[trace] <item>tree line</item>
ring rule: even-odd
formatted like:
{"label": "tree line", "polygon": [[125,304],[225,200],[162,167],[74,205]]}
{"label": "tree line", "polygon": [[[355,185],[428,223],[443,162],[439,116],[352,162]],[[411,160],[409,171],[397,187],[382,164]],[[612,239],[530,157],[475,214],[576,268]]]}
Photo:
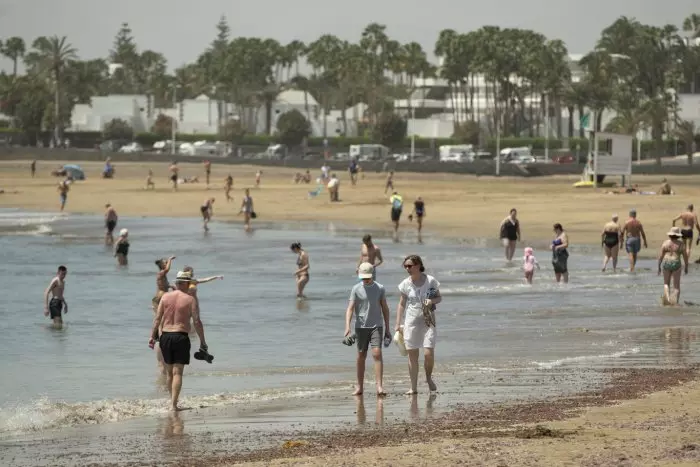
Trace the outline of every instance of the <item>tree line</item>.
{"label": "tree line", "polygon": [[[672,136],[689,142],[698,131],[693,123],[677,119],[678,90],[700,89],[700,47],[691,39],[700,37],[700,14],[691,14],[678,25],[652,26],[623,16],[601,31],[594,50],[585,55],[577,65],[580,77],[574,81],[565,43],[532,30],[486,26],[466,33],[448,29],[440,32],[432,51],[443,62],[440,68],[430,62],[423,47],[417,42],[402,43],[389,37],[386,26],[374,22],[365,27],[357,41],[348,41],[326,33],[308,45],[296,40],[284,45],[272,38],[233,37],[225,16],[218,22],[214,39],[195,61],[168,72],[167,59],[158,51],[140,50],[128,23],[121,26],[106,59],[82,60],[67,37],[37,37],[29,46],[21,37],[0,38],[0,51],[13,62],[12,73],[0,73],[0,112],[12,117],[11,126],[31,134],[50,128],[60,140],[76,103],[89,103],[91,96],[111,94],[139,94],[151,96],[154,108],[171,107],[173,102],[206,94],[216,101],[233,103],[233,109],[217,105],[220,132],[234,138],[253,131],[260,110],[264,113],[266,133],[272,133],[272,105],[281,91],[292,88],[304,93],[306,103],[303,114],[308,120],[326,115],[333,109],[342,110],[361,102],[368,106],[358,125],[361,132],[374,135],[379,127],[402,127],[393,123],[393,100],[410,98],[418,90],[418,78],[442,78],[449,84],[444,88],[433,87],[422,97],[439,100],[452,99],[456,137],[466,141],[477,141],[498,132],[505,137],[542,137],[545,115],[559,115],[568,108],[568,125],[559,118],[553,120],[557,137],[576,137],[574,120],[591,111],[596,129],[633,134],[642,129],[648,130],[661,149],[664,136]],[[612,109],[616,115],[606,128],[601,128],[603,112]],[[341,136],[347,134],[349,116],[342,112]],[[475,103],[475,96],[486,96],[488,112]],[[426,117],[429,109],[415,108],[416,118]],[[309,73],[300,73],[301,63],[306,63]],[[312,96],[319,106],[309,106],[308,96]],[[22,62],[25,73],[18,73]],[[459,92],[467,99],[456,99]]]}

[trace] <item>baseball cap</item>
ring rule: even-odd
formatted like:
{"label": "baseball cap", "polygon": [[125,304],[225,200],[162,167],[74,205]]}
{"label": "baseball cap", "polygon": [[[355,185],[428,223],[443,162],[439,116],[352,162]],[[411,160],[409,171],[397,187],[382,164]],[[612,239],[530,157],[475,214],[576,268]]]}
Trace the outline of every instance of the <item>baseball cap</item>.
{"label": "baseball cap", "polygon": [[176,281],[181,282],[190,282],[194,281],[191,271],[179,271],[176,277]]}
{"label": "baseball cap", "polygon": [[361,279],[369,279],[373,277],[374,269],[374,267],[369,263],[365,262],[361,264],[360,265],[358,269],[358,277]]}

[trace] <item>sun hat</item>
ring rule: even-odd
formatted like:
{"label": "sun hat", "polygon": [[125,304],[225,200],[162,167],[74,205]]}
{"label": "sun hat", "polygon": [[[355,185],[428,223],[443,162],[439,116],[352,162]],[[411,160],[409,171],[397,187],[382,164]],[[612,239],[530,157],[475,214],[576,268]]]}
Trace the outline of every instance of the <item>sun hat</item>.
{"label": "sun hat", "polygon": [[128,235],[128,229],[124,228],[120,230],[120,236],[124,236]]}
{"label": "sun hat", "polygon": [[682,235],[680,227],[672,227],[667,234],[669,236],[678,237],[682,237]]}
{"label": "sun hat", "polygon": [[374,267],[369,263],[365,262],[361,264],[360,265],[358,269],[358,277],[361,279],[370,279],[373,277],[374,271]]}
{"label": "sun hat", "polygon": [[177,273],[176,280],[178,282],[190,282],[194,281],[191,271],[180,271]]}

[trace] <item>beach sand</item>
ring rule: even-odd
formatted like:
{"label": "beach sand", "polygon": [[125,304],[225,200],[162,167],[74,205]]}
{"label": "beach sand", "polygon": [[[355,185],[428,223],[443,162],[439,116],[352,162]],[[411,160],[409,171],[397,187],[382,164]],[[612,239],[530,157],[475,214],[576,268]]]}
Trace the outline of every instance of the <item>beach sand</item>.
{"label": "beach sand", "polygon": [[[625,372],[615,390],[552,403],[523,406],[522,410],[489,408],[473,412],[466,410],[439,420],[373,432],[328,434],[302,439],[273,451],[241,457],[218,456],[217,464],[226,465],[246,460],[264,465],[677,465],[697,465],[700,461],[700,388],[694,369]],[[422,196],[426,204],[424,234],[468,239],[497,237],[499,224],[513,206],[519,211],[525,243],[547,245],[553,222],[563,223],[573,244],[598,245],[603,224],[616,212],[623,222],[630,208],[636,208],[647,232],[650,248],[643,251],[644,256],[654,256],[674,218],[700,195],[699,176],[669,178],[677,196],[610,195],[598,190],[571,188],[577,177],[521,178],[500,178],[439,174],[397,173],[395,187],[405,198],[403,230],[416,228],[405,220],[415,196]],[[176,194],[167,183],[167,163],[117,163],[117,179],[101,180],[102,163],[81,163],[89,179],[72,186],[68,199],[67,212],[102,213],[106,202],[112,203],[122,216],[199,216],[199,207],[206,197],[215,196],[214,220],[243,221],[237,214],[243,189],[254,185],[256,166],[213,165],[211,191],[203,183],[182,185]],[[326,192],[312,200],[307,193],[317,185],[295,185],[292,180],[295,169],[263,168],[262,187],[251,191],[261,221],[297,221],[334,222],[364,227],[369,232],[390,231],[388,194],[383,194],[385,174],[369,173],[352,188],[345,173],[341,173],[340,203],[330,203]],[[59,162],[38,162],[38,178],[30,179],[28,162],[0,162],[0,206],[55,212],[58,208],[57,178],[47,175]],[[660,178],[639,176],[633,180],[642,190],[657,191]],[[225,176],[230,172],[234,178],[234,203],[226,203],[222,188]],[[205,177],[202,165],[181,164],[181,175]],[[144,182],[149,168],[154,171],[155,192],[144,191]],[[621,404],[608,404],[629,398]]]}
{"label": "beach sand", "polygon": [[[678,195],[666,196],[624,194],[620,195],[605,194],[605,190],[577,189],[571,187],[578,177],[502,178],[447,174],[396,173],[395,187],[405,200],[401,229],[414,235],[415,225],[407,220],[414,199],[420,195],[425,201],[427,214],[424,221],[424,234],[466,239],[485,238],[497,240],[500,223],[512,208],[518,208],[524,244],[546,246],[552,235],[552,223],[561,223],[569,234],[571,244],[599,245],[601,228],[613,213],[618,213],[623,223],[630,208],[636,208],[647,233],[650,248],[642,251],[643,256],[655,255],[671,224],[671,220],[700,195],[700,176],[675,177],[669,180]],[[244,188],[254,186],[256,166],[212,164],[211,190],[204,185],[204,170],[202,164],[180,164],[182,176],[198,176],[201,183],[181,185],[177,194],[168,185],[168,162],[158,163],[116,163],[116,179],[106,180],[100,178],[102,163],[80,163],[87,173],[87,181],[76,183],[70,190],[66,212],[102,213],[108,201],[123,216],[199,216],[199,207],[208,196],[216,197],[214,220],[243,221],[238,212]],[[316,188],[315,178],[320,170],[314,171],[312,184],[293,184],[292,178],[297,169],[263,167],[261,189],[251,189],[259,221],[298,221],[335,222],[364,227],[368,230],[391,231],[389,193],[384,194],[385,174],[369,173],[355,187],[351,186],[346,173],[339,173],[341,203],[330,203],[326,190],[316,198],[309,199],[308,192]],[[0,207],[18,207],[35,210],[57,211],[59,206],[56,186],[59,180],[48,173],[64,161],[38,162],[37,178],[30,179],[28,161],[2,161],[0,165],[0,187],[7,192],[0,196]],[[661,181],[658,177],[638,176],[633,179],[641,190],[656,191]],[[226,203],[223,188],[224,179],[230,172],[234,178],[233,202]],[[153,169],[156,191],[144,191],[144,184],[148,169]]]}

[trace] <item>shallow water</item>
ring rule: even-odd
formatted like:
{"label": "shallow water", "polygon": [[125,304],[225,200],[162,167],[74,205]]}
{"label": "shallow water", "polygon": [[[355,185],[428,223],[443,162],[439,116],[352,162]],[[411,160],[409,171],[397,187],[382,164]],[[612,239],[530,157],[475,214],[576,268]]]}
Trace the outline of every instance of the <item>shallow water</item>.
{"label": "shallow water", "polygon": [[[346,398],[354,382],[355,350],[341,344],[347,297],[352,286],[362,231],[333,224],[305,225],[257,223],[254,233],[244,233],[239,224],[213,222],[207,236],[195,219],[121,218],[118,228],[129,227],[131,246],[128,268],[120,269],[102,242],[102,217],[0,210],[0,277],[6,289],[0,307],[1,350],[5,358],[0,361],[0,440],[23,439],[38,431],[45,436],[86,438],[85,424],[137,433],[166,416],[167,400],[156,382],[155,354],[146,346],[153,316],[149,303],[155,289],[155,258],[177,255],[170,279],[186,264],[193,266],[198,277],[223,274],[225,279],[198,287],[207,340],[216,360],[211,365],[195,360],[186,370],[182,404],[197,409],[183,415],[192,430],[214,414],[229,424],[266,420],[276,429],[292,420],[304,424],[332,424],[355,420],[355,402]],[[652,260],[642,260],[636,273],[601,274],[598,249],[572,247],[570,260],[571,284],[555,285],[547,251],[534,244],[542,270],[536,273],[534,286],[524,285],[518,264],[507,264],[497,243],[478,239],[464,242],[427,237],[423,245],[416,244],[413,232],[406,233],[399,243],[393,243],[384,232],[374,232],[375,240],[382,248],[386,262],[378,270],[378,282],[386,285],[393,323],[399,283],[405,276],[400,263],[406,254],[420,253],[430,273],[440,281],[444,302],[439,306],[436,379],[441,391],[430,413],[441,413],[458,403],[470,403],[563,393],[602,381],[596,370],[609,366],[683,365],[698,361],[696,330],[700,308],[669,309],[658,306],[660,288]],[[385,384],[390,396],[383,408],[385,418],[410,419],[413,412],[402,398],[390,399],[408,388],[405,360],[393,346],[385,351]],[[67,264],[66,298],[70,306],[64,330],[53,330],[43,315],[42,294],[59,264]],[[303,304],[295,300],[294,277],[295,257],[288,248],[292,241],[301,241],[311,258],[311,280]],[[683,299],[697,301],[697,269],[683,279]],[[374,388],[369,360],[367,392]]]}

